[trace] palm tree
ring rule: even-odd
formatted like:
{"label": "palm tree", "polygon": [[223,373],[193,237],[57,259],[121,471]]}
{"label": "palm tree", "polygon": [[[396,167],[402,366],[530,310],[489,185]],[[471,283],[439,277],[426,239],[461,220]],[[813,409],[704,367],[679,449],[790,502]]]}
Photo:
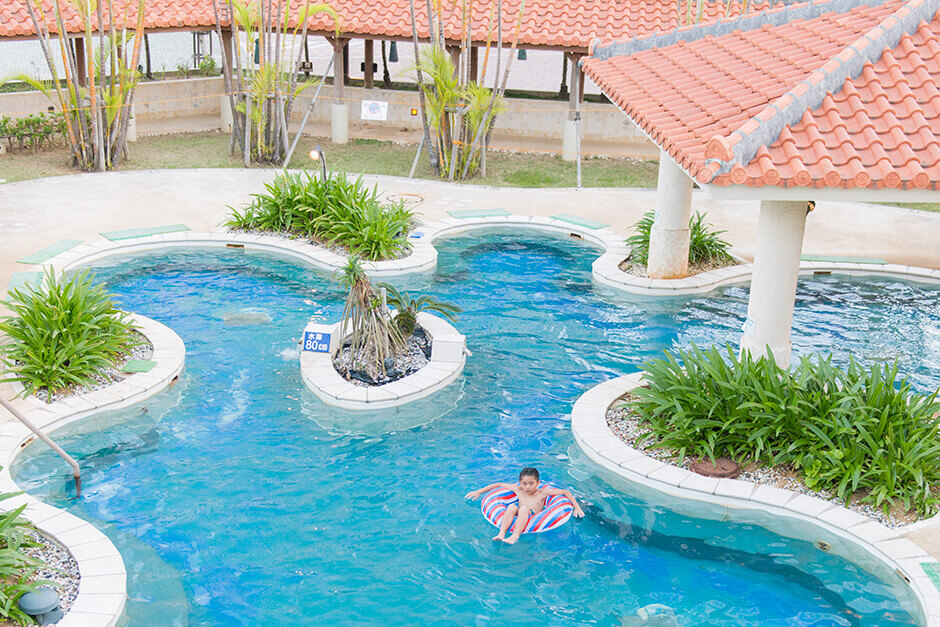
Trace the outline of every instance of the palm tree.
{"label": "palm tree", "polygon": [[439,313],[451,321],[456,320],[456,314],[462,311],[460,307],[454,304],[440,301],[428,295],[422,295],[416,298],[406,293],[401,292],[391,284],[385,283],[380,285],[387,290],[387,302],[390,307],[394,307],[398,312],[395,318],[395,323],[404,338],[411,336],[417,325],[417,314],[423,311],[433,311]]}

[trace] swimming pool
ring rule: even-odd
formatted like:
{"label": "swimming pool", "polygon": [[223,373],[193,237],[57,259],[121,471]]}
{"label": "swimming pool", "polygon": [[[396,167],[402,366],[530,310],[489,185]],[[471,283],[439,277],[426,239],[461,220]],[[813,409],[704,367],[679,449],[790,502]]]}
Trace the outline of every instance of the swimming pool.
{"label": "swimming pool", "polygon": [[[439,242],[438,270],[393,281],[459,304],[465,309],[457,323],[473,353],[461,378],[439,394],[400,408],[359,413],[325,406],[303,387],[298,370],[296,339],[309,316],[335,321],[342,308],[341,294],[327,275],[272,256],[227,250],[174,249],[100,263],[96,270],[125,307],[168,324],[187,342],[187,366],[179,383],[138,406],[87,420],[57,431],[57,439],[82,465],[86,492],[79,502],[67,500],[70,483],[59,459],[33,444],[15,463],[14,477],[34,495],[91,521],[108,534],[126,560],[129,596],[127,624],[283,624],[291,622],[427,622],[614,623],[653,603],[675,608],[680,624],[910,623],[905,594],[853,564],[755,525],[689,518],[623,493],[598,477],[594,466],[576,455],[566,417],[579,393],[602,380],[636,370],[640,363],[672,345],[737,341],[746,309],[746,288],[731,287],[711,295],[674,299],[631,299],[592,284],[589,267],[597,252],[582,242],[517,230],[480,232]],[[903,368],[920,390],[937,388],[940,316],[934,308],[939,290],[898,281],[828,277],[802,281],[795,316],[795,353],[827,347],[841,363],[851,354],[877,360],[901,356]],[[493,480],[508,479],[529,463],[538,466],[548,480],[571,486],[588,505],[586,519],[510,547],[491,543],[489,525],[462,494]]]}

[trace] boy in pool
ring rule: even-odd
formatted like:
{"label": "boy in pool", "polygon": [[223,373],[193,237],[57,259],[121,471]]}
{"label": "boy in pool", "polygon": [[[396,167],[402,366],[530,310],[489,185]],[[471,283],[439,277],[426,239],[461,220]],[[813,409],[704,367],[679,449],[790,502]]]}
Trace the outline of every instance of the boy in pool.
{"label": "boy in pool", "polygon": [[[584,513],[570,491],[547,487],[539,489],[540,479],[539,473],[535,468],[527,467],[520,472],[518,484],[494,483],[469,493],[464,498],[475,499],[487,492],[496,488],[501,488],[513,491],[518,498],[518,504],[511,504],[501,517],[499,533],[491,539],[513,544],[518,540],[530,517],[543,511],[547,497],[554,495],[563,495],[570,499],[574,506],[573,516],[583,517]],[[507,539],[506,534],[515,519],[519,519],[511,536]]]}

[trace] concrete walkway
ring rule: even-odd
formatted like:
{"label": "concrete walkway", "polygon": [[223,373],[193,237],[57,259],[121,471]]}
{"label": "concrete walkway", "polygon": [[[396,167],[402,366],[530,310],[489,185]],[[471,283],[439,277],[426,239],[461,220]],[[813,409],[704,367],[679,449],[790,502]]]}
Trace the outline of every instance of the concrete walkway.
{"label": "concrete walkway", "polygon": [[[179,223],[204,232],[222,223],[230,206],[239,207],[275,175],[275,170],[207,169],[92,173],[40,179],[0,185],[0,289],[5,290],[12,272],[33,269],[15,261],[65,238],[88,240],[105,231]],[[600,188],[580,189],[535,189],[487,187],[369,175],[363,178],[389,193],[400,194],[418,203],[415,208],[428,220],[443,218],[449,209],[502,208],[514,213],[532,215],[575,214],[611,225],[626,236],[630,226],[655,204],[654,190]],[[807,220],[805,254],[881,257],[893,263],[940,269],[940,214],[856,203],[820,203]],[[715,202],[696,191],[693,208],[707,212],[709,221],[722,230],[739,254],[751,259],[753,255],[759,206],[757,202]]]}

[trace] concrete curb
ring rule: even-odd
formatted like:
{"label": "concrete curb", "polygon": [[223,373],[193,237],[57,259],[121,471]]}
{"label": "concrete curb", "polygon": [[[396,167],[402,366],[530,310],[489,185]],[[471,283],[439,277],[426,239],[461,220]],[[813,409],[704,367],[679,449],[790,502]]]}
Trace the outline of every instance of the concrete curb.
{"label": "concrete curb", "polygon": [[[7,512],[26,503],[24,516],[67,549],[77,561],[81,578],[78,595],[70,610],[58,624],[62,627],[86,627],[92,625],[116,625],[123,612],[127,597],[125,565],[117,549],[105,535],[91,524],[74,515],[44,503],[25,493],[2,502],[0,508]],[[185,348],[181,339],[169,328],[151,319],[131,313],[132,321],[154,346],[152,359],[158,363],[150,372],[132,374],[122,381],[102,389],[47,404],[33,396],[11,400],[13,405],[47,434],[91,415],[132,405],[157,393],[169,385],[181,372],[185,358]],[[0,475],[0,492],[21,491],[11,476],[10,468],[15,458],[35,436],[14,418],[0,427],[0,459],[4,460]]]}
{"label": "concrete curb", "polygon": [[[571,428],[576,443],[592,461],[625,480],[691,502],[707,503],[725,507],[727,516],[741,515],[748,510],[758,510],[771,514],[771,523],[763,525],[783,535],[793,537],[793,529],[779,531],[773,527],[775,522],[782,529],[793,521],[815,526],[858,547],[896,572],[901,580],[908,584],[920,605],[921,619],[929,626],[940,625],[940,594],[919,564],[936,561],[915,543],[901,536],[908,528],[891,529],[868,517],[827,501],[788,490],[734,479],[709,478],[652,458],[626,444],[607,427],[606,413],[611,404],[623,394],[643,385],[641,372],[609,380],[590,389],[579,397],[572,409]],[[858,555],[834,547],[834,552],[864,567]]]}
{"label": "concrete curb", "polygon": [[329,352],[315,352],[302,350],[300,356],[301,375],[306,385],[326,404],[355,410],[379,409],[401,405],[428,396],[452,383],[462,371],[466,361],[466,337],[444,320],[425,312],[419,312],[417,316],[418,325],[426,331],[432,342],[431,358],[427,364],[416,372],[391,383],[369,387],[358,386],[342,378],[333,366],[332,358],[341,347],[342,335],[339,322],[332,325],[309,324],[304,331],[330,333],[331,343]]}

